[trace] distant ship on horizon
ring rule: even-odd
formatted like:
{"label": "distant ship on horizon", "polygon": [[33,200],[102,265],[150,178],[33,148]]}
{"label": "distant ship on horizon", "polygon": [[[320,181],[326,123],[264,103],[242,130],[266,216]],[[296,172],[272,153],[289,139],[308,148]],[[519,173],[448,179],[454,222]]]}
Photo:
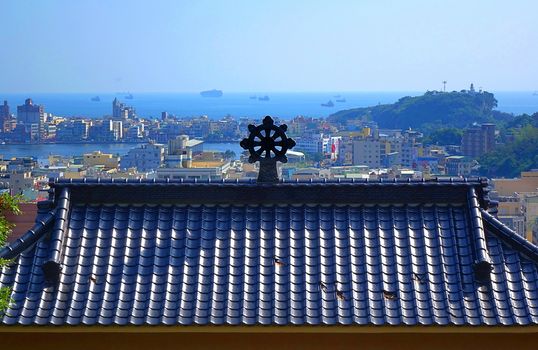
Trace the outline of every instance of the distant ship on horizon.
{"label": "distant ship on horizon", "polygon": [[340,98],[342,99],[336,99],[336,102],[342,102],[340,103],[346,102],[346,99],[344,98]]}
{"label": "distant ship on horizon", "polygon": [[326,103],[322,103],[321,106],[324,107],[334,107],[334,102],[333,104],[332,100],[330,100]]}
{"label": "distant ship on horizon", "polygon": [[535,91],[533,94],[533,96],[538,96],[538,91]]}
{"label": "distant ship on horizon", "polygon": [[91,101],[96,102],[100,102],[100,98],[99,96],[95,96],[91,98]]}
{"label": "distant ship on horizon", "polygon": [[257,96],[255,95],[248,97],[251,99],[257,99]]}
{"label": "distant ship on horizon", "polygon": [[266,96],[260,97],[257,99],[260,101],[268,101],[270,100],[269,96],[265,95]]}
{"label": "distant ship on horizon", "polygon": [[213,89],[211,90],[209,90],[200,92],[200,95],[203,97],[222,97],[223,93],[221,90]]}
{"label": "distant ship on horizon", "polygon": [[130,93],[129,93],[123,98],[128,99],[133,99],[134,98],[132,94]]}

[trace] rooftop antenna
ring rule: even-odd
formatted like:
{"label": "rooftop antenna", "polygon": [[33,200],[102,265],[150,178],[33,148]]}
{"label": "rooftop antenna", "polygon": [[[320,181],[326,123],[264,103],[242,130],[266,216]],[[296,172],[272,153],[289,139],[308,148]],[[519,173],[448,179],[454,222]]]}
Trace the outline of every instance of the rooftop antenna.
{"label": "rooftop antenna", "polygon": [[443,92],[446,92],[446,87],[447,81],[445,80],[441,83],[443,83]]}

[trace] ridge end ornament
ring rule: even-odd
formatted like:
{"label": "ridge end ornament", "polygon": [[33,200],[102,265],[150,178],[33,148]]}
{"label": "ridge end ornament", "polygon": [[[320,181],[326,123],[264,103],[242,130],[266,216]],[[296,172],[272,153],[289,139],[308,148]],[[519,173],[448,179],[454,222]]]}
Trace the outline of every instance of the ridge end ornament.
{"label": "ridge end ornament", "polygon": [[284,163],[288,161],[286,153],[289,149],[293,148],[296,144],[292,138],[288,138],[286,134],[287,128],[287,124],[282,124],[278,126],[274,124],[274,120],[269,116],[265,116],[261,125],[256,126],[251,123],[248,127],[250,134],[240,142],[240,146],[244,149],[250,152],[249,163],[260,162],[260,166],[257,183],[278,183],[279,181],[277,170],[277,161]]}

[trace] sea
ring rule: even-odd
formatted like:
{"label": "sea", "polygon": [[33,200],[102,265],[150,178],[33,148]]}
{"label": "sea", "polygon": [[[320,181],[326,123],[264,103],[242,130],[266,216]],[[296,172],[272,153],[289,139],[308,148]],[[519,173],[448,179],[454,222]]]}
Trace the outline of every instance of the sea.
{"label": "sea", "polygon": [[[32,98],[34,103],[44,105],[45,111],[57,116],[72,117],[100,118],[111,113],[114,97],[126,104],[135,108],[138,115],[149,118],[160,118],[162,111],[180,117],[191,117],[205,115],[213,119],[219,119],[226,116],[256,118],[261,119],[266,115],[288,119],[298,116],[325,117],[340,110],[396,102],[400,97],[420,95],[424,92],[402,91],[392,92],[321,92],[311,93],[291,92],[287,93],[279,92],[224,93],[220,98],[204,98],[198,93],[132,93],[132,99],[126,99],[128,93],[24,93],[10,94],[0,93],[0,103],[7,100],[13,114],[16,110],[16,106],[24,104],[25,98]],[[124,155],[132,148],[137,147],[137,144],[116,143],[112,144],[53,144],[31,145],[0,145],[0,154],[4,159],[13,157],[28,156],[37,157],[40,163],[45,163],[49,154],[70,155],[79,155],[96,150],[115,154]],[[531,114],[538,111],[538,95],[530,91],[493,91],[498,102],[498,110],[516,115],[524,113]],[[206,143],[203,149],[220,151],[233,150],[238,156],[242,151],[237,143]],[[330,101],[334,103],[333,107],[322,106]],[[91,99],[99,95],[100,101],[96,102]],[[265,96],[269,97],[267,101],[258,99]]]}
{"label": "sea", "polygon": [[[81,155],[95,151],[100,151],[104,153],[109,153],[121,156],[127,154],[129,150],[140,146],[140,144],[132,143],[77,143],[73,144],[0,144],[0,159],[9,159],[13,157],[26,157],[30,156],[35,157],[40,165],[48,165],[48,155],[74,156]],[[224,152],[228,150],[233,151],[236,155],[235,159],[238,159],[243,150],[238,143],[204,143],[203,146],[204,151],[213,151]]]}
{"label": "sea", "polygon": [[[116,98],[126,104],[135,108],[139,116],[146,117],[160,117],[163,111],[179,117],[189,117],[205,115],[213,119],[217,119],[230,115],[238,118],[243,117],[260,118],[266,115],[288,119],[300,115],[312,117],[326,117],[340,110],[358,107],[363,107],[395,102],[400,98],[406,96],[418,96],[424,92],[400,91],[390,92],[327,92],[305,93],[296,92],[286,93],[224,93],[222,97],[216,98],[203,97],[198,93],[132,93],[132,99],[126,99],[126,94],[98,93],[40,93],[10,94],[0,93],[0,103],[6,100],[15,114],[17,105],[23,105],[26,98],[32,98],[34,103],[44,105],[46,112],[59,116],[99,118],[112,113],[112,101]],[[498,101],[498,110],[515,114],[530,113],[538,112],[538,96],[531,91],[521,92],[501,92],[493,92]],[[259,97],[269,96],[269,101],[259,101]],[[330,100],[334,103],[334,107],[324,107]],[[92,97],[100,97],[100,102],[91,101]],[[346,100],[339,103],[335,100]]]}

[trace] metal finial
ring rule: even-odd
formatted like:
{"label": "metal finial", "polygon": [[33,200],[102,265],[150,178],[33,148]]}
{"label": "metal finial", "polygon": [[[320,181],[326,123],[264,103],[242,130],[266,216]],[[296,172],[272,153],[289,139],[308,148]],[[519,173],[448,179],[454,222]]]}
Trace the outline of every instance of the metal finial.
{"label": "metal finial", "polygon": [[286,154],[287,150],[293,148],[296,144],[294,140],[286,136],[287,125],[283,124],[279,126],[275,125],[273,120],[270,116],[266,116],[261,125],[256,126],[251,124],[248,127],[250,134],[248,138],[243,139],[240,143],[241,147],[250,152],[249,163],[260,162],[260,169],[257,182],[269,183],[279,181],[277,171],[276,162],[279,161],[283,163],[287,163],[287,158]]}

